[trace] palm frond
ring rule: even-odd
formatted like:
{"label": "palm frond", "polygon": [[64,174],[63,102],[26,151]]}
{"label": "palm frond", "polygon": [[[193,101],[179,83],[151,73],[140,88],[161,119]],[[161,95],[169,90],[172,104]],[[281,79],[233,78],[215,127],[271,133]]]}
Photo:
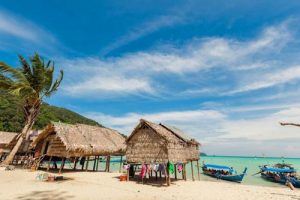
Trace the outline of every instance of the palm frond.
{"label": "palm frond", "polygon": [[64,74],[63,70],[60,70],[60,75],[59,77],[54,83],[50,89],[51,90],[48,90],[45,94],[45,96],[49,96],[48,97],[52,95],[56,90],[57,92],[57,90],[60,85],[62,80],[63,80]]}
{"label": "palm frond", "polygon": [[22,72],[21,70],[11,67],[3,62],[0,62],[0,72],[2,75],[7,74],[9,74],[6,76],[10,76],[9,77],[14,79],[19,82],[29,83],[28,82],[28,81],[25,76]]}

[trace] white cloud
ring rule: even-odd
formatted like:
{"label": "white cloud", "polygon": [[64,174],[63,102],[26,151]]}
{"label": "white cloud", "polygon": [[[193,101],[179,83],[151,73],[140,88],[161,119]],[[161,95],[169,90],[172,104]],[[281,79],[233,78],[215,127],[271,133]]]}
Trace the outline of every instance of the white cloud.
{"label": "white cloud", "polygon": [[261,89],[271,87],[275,85],[283,84],[296,79],[300,79],[300,66],[295,66],[285,69],[283,69],[271,72],[267,74],[263,74],[259,79],[253,82],[253,80],[248,84],[236,90],[230,91],[229,94],[231,94],[249,91]]}
{"label": "white cloud", "polygon": [[300,109],[293,107],[282,109],[268,116],[252,119],[232,119],[229,112],[228,114],[215,110],[198,110],[176,111],[140,114],[138,113],[130,113],[119,116],[113,116],[100,113],[87,113],[86,116],[94,119],[106,126],[114,128],[126,134],[130,134],[133,129],[138,123],[141,118],[158,123],[163,123],[175,126],[197,139],[202,143],[204,151],[211,154],[224,154],[224,152],[231,155],[260,155],[264,153],[269,156],[300,156],[299,152],[293,152],[290,150],[296,148],[300,139],[300,127],[282,126],[278,122],[285,121],[299,123]]}
{"label": "white cloud", "polygon": [[162,28],[177,25],[185,20],[181,16],[177,15],[163,15],[145,23],[136,28],[125,35],[118,39],[114,42],[103,49],[101,52],[102,55],[105,55],[112,51],[121,47],[129,43],[139,39]]}
{"label": "white cloud", "polygon": [[[71,60],[61,60],[60,65],[66,67],[65,69],[70,76],[65,78],[66,86],[65,88],[68,93],[74,95],[83,96],[96,92],[96,96],[101,96],[99,92],[104,92],[114,94],[121,94],[128,93],[137,95],[141,93],[146,94],[162,96],[170,96],[186,94],[192,96],[191,92],[194,91],[196,95],[202,95],[206,93],[221,95],[226,95],[255,90],[285,83],[290,80],[298,78],[298,67],[289,67],[290,63],[281,64],[280,56],[278,63],[273,56],[286,47],[293,38],[293,36],[289,30],[290,25],[288,20],[276,26],[266,27],[258,37],[244,41],[240,40],[221,38],[207,38],[195,39],[180,47],[173,47],[166,50],[158,48],[156,50],[148,52],[138,52],[124,55],[120,57],[116,57],[101,59],[94,57],[79,58]],[[219,69],[223,71],[222,76],[214,77],[215,69]],[[173,87],[177,85],[185,85],[179,90]],[[249,71],[258,71],[249,75]],[[109,82],[106,77],[112,77]],[[217,79],[221,83],[214,83]],[[275,69],[276,74],[272,74]],[[295,74],[292,70],[297,70]]]}
{"label": "white cloud", "polygon": [[17,38],[28,40],[34,43],[42,43],[46,41],[48,46],[52,43],[57,43],[56,39],[52,35],[35,24],[25,19],[15,15],[7,12],[3,10],[0,10],[0,34],[5,34],[13,36]]}

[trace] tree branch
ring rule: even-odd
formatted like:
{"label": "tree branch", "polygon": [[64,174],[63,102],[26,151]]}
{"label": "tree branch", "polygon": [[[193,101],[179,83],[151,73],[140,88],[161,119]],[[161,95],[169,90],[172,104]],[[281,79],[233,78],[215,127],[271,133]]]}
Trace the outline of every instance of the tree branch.
{"label": "tree branch", "polygon": [[281,125],[284,126],[288,125],[300,127],[300,124],[292,123],[288,123],[280,122]]}

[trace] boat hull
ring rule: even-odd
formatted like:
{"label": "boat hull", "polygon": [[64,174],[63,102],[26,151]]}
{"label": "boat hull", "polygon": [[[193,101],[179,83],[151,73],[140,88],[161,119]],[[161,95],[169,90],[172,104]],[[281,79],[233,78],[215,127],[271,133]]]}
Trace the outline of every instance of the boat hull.
{"label": "boat hull", "polygon": [[[204,168],[202,168],[203,172],[203,174],[204,174],[211,177],[223,180],[228,181],[234,182],[241,183],[245,175],[245,172],[241,174],[233,175],[223,175],[218,173],[212,174],[209,172]],[[246,169],[245,170],[246,172]]]}

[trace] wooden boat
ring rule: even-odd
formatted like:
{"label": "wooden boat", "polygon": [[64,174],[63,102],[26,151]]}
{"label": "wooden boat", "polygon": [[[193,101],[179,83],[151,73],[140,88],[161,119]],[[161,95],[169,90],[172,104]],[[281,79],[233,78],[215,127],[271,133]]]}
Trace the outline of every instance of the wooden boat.
{"label": "wooden boat", "polygon": [[202,168],[203,172],[203,174],[219,179],[225,180],[227,181],[238,182],[238,183],[242,182],[247,170],[247,168],[244,169],[243,173],[239,174],[231,167],[218,165],[210,164],[203,164]]}
{"label": "wooden boat", "polygon": [[286,184],[290,183],[295,187],[300,188],[300,179],[296,172],[296,171],[297,170],[290,166],[292,165],[282,164],[276,164],[275,166],[271,167],[267,166],[269,165],[260,166],[260,173],[262,178],[269,181],[278,183],[282,184]]}

